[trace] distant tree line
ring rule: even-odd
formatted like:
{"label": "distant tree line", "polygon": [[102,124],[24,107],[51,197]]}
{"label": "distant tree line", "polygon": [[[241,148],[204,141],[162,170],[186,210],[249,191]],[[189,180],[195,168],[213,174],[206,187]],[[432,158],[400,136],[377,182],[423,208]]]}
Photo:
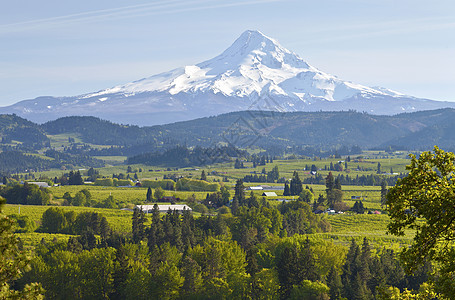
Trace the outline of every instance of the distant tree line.
{"label": "distant tree line", "polygon": [[[373,174],[358,176],[360,175],[353,176],[341,174],[337,174],[336,179],[343,185],[347,185],[370,186],[379,186],[384,181],[390,186],[395,185],[398,179],[404,178],[407,174],[402,174],[393,176],[389,176]],[[310,177],[305,178],[303,181],[304,184],[325,184],[325,178],[321,174],[317,174]]]}
{"label": "distant tree line", "polygon": [[163,153],[157,153],[159,152],[141,154],[136,156],[130,157],[127,159],[128,164],[164,165],[172,167],[178,167],[199,166],[230,161],[232,157],[238,157],[247,154],[245,151],[237,149],[233,147],[226,146],[209,148],[195,147],[193,150],[183,146],[177,146],[167,150]]}
{"label": "distant tree line", "polygon": [[5,198],[8,204],[38,205],[48,205],[50,201],[50,193],[46,188],[40,187],[34,184],[29,184],[26,182],[23,184],[17,184],[10,186],[3,187],[0,191],[0,195]]}

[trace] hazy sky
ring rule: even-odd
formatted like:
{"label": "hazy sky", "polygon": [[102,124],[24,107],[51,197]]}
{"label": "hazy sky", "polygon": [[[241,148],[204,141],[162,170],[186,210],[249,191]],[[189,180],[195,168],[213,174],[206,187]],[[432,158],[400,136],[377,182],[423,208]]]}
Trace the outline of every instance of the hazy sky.
{"label": "hazy sky", "polygon": [[418,97],[455,101],[455,1],[385,0],[285,0],[279,1],[239,0],[169,0],[165,1],[113,0],[83,0],[73,1],[51,0],[15,0],[2,2],[0,13],[0,106],[8,105],[18,101],[44,95],[57,96],[72,96],[95,91],[136,80],[178,67],[197,63],[220,54],[245,30],[256,29],[279,41],[281,45],[296,53],[313,66],[342,79],[370,86],[382,86]]}

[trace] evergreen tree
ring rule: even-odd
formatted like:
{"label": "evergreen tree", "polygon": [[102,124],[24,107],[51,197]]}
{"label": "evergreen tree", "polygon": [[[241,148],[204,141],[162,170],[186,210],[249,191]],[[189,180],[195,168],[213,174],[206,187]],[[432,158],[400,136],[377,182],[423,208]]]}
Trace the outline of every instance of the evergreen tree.
{"label": "evergreen tree", "polygon": [[285,182],[283,196],[289,196],[291,195],[289,186],[287,182]]}
{"label": "evergreen tree", "polygon": [[327,278],[327,285],[330,289],[330,299],[339,299],[341,296],[341,292],[343,288],[342,281],[341,283],[341,278],[336,269],[332,266]]}
{"label": "evergreen tree", "polygon": [[111,294],[112,299],[118,300],[126,298],[123,292],[125,287],[128,275],[131,269],[129,266],[128,259],[124,246],[120,245],[115,254],[114,262],[116,266],[112,275],[113,279],[113,283],[115,290],[113,294]]}
{"label": "evergreen tree", "polygon": [[312,281],[316,281],[320,280],[320,276],[318,272],[316,267],[316,263],[311,249],[309,240],[307,235],[307,237],[303,245],[303,248],[299,258],[299,262],[300,262],[303,274],[303,279],[309,280]]}
{"label": "evergreen tree", "polygon": [[342,190],[340,189],[342,189],[341,187],[341,183],[339,178],[338,176],[335,180],[334,185],[334,189]]}
{"label": "evergreen tree", "polygon": [[240,179],[238,179],[235,186],[235,192],[234,199],[237,199],[239,207],[245,205],[245,195],[243,181]]}
{"label": "evergreen tree", "polygon": [[290,188],[290,194],[293,195],[299,195],[302,191],[303,189],[302,182],[300,179],[297,171],[294,171],[292,181],[291,179]]}
{"label": "evergreen tree", "polygon": [[386,202],[387,198],[386,198],[388,190],[387,189],[387,184],[385,180],[384,179],[381,183],[381,207],[386,204]]}
{"label": "evergreen tree", "polygon": [[204,170],[202,170],[201,175],[201,180],[207,181],[207,178]]}
{"label": "evergreen tree", "polygon": [[333,208],[333,206],[335,202],[335,193],[334,195],[335,183],[334,177],[331,171],[329,173],[325,180],[326,182],[326,188],[327,202],[329,207]]}
{"label": "evergreen tree", "polygon": [[147,202],[151,202],[152,200],[152,196],[153,198],[152,194],[152,190],[151,187],[148,187],[146,196],[146,200]]}
{"label": "evergreen tree", "polygon": [[283,251],[279,257],[277,261],[278,271],[278,277],[280,284],[280,290],[281,294],[284,299],[288,298],[292,289],[294,285],[298,285],[303,279],[299,261],[298,256],[297,248],[293,246],[285,247]]}
{"label": "evergreen tree", "polygon": [[201,266],[193,259],[187,255],[182,261],[182,267],[181,265],[182,275],[184,280],[182,288],[184,299],[186,295],[186,297],[191,298],[198,294],[203,287],[202,272]]}
{"label": "evergreen tree", "polygon": [[237,197],[234,197],[233,201],[232,202],[231,210],[234,215],[236,215],[239,209],[239,202]]}

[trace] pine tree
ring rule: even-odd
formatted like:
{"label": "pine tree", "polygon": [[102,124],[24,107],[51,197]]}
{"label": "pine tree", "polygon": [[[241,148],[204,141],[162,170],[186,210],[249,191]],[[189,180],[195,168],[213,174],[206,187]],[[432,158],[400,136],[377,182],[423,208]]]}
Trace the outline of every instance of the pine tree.
{"label": "pine tree", "polygon": [[231,210],[234,215],[236,215],[239,209],[239,202],[237,197],[234,197],[233,201],[232,202]]}
{"label": "pine tree", "polygon": [[207,178],[204,170],[202,170],[201,175],[201,180],[207,181]]}
{"label": "pine tree", "polygon": [[139,235],[138,231],[139,223],[139,217],[140,213],[138,208],[136,208],[133,210],[132,223],[132,231],[133,241],[136,242],[138,241]]}
{"label": "pine tree", "polygon": [[384,179],[381,183],[381,207],[386,204],[386,200],[387,200],[386,198],[388,190],[387,189],[387,184],[385,180]]}
{"label": "pine tree", "polygon": [[333,207],[335,203],[335,192],[334,194],[335,187],[335,183],[334,178],[332,172],[329,172],[329,173],[325,180],[326,180],[326,187],[327,203],[329,207],[333,208]]}
{"label": "pine tree", "polygon": [[199,291],[202,287],[203,282],[202,277],[202,270],[198,263],[190,257],[188,256],[182,259],[181,274],[184,278],[184,282],[182,288],[183,294],[190,298],[195,295],[197,295]]}
{"label": "pine tree", "polygon": [[286,299],[288,298],[293,287],[295,285],[299,284],[303,279],[303,278],[300,266],[300,262],[298,256],[297,248],[294,246],[289,246],[284,248],[283,252],[282,252],[277,261],[278,271],[278,278],[280,282],[280,291],[283,298]]}
{"label": "pine tree", "polygon": [[310,244],[308,237],[307,237],[303,245],[303,247],[299,260],[302,269],[303,275],[303,279],[309,280],[312,281],[316,281],[320,280],[320,276],[318,272],[316,267],[316,263],[311,249]]}
{"label": "pine tree", "polygon": [[330,299],[339,299],[341,296],[341,292],[343,288],[342,281],[341,283],[341,278],[336,269],[332,266],[327,278],[327,285],[330,289]]}
{"label": "pine tree", "polygon": [[152,196],[153,198],[152,194],[152,190],[151,187],[148,187],[146,196],[146,200],[147,202],[151,202],[152,200]]}
{"label": "pine tree", "polygon": [[234,199],[237,199],[239,207],[245,205],[245,195],[243,182],[240,178],[239,180],[237,180],[235,187],[235,192]]}
{"label": "pine tree", "polygon": [[289,196],[291,195],[289,186],[287,182],[285,182],[283,196]]}
{"label": "pine tree", "polygon": [[290,188],[290,194],[293,195],[298,195],[302,192],[303,188],[302,183],[299,177],[298,172],[294,171],[292,181],[291,179]]}
{"label": "pine tree", "polygon": [[113,274],[113,284],[115,287],[115,292],[111,295],[112,299],[120,300],[125,298],[125,294],[124,296],[123,292],[127,279],[127,277],[131,269],[129,266],[128,260],[124,246],[120,244],[120,247],[116,251],[116,255],[114,261],[116,263],[116,267]]}

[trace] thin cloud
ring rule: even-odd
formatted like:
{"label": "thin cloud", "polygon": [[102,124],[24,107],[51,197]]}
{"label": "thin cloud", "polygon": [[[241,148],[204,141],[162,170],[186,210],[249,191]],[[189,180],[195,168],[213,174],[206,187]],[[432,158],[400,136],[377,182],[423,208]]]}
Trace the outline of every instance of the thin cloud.
{"label": "thin cloud", "polygon": [[148,4],[135,5],[109,9],[98,10],[49,18],[0,25],[0,34],[5,34],[9,33],[33,30],[40,28],[56,27],[76,23],[78,24],[83,23],[97,22],[107,20],[132,18],[156,15],[171,14],[185,12],[221,8],[242,6],[282,1],[284,0],[263,0],[241,1],[225,3],[216,3],[212,0],[200,0],[192,1],[188,0],[184,1],[180,0],[168,0],[166,1],[160,1]]}

